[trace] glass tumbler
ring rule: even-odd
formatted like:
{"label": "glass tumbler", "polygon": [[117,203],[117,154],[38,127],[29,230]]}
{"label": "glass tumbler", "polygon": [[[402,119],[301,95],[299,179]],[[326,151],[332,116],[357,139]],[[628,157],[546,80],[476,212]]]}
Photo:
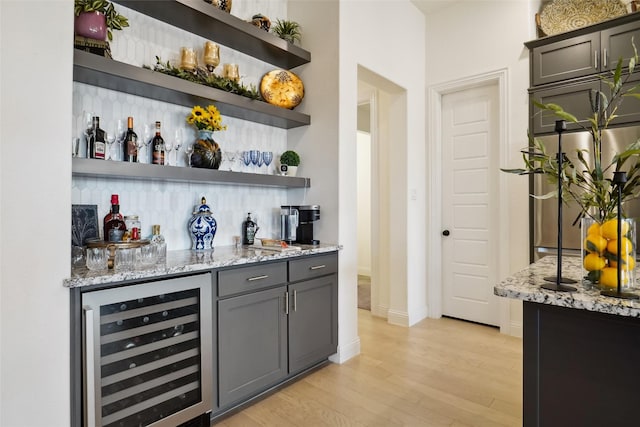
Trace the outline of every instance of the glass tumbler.
{"label": "glass tumbler", "polygon": [[108,264],[109,253],[107,248],[86,248],[86,265],[88,269],[92,271],[96,271],[107,270]]}
{"label": "glass tumbler", "polygon": [[136,249],[136,264],[144,268],[152,266],[156,263],[158,256],[157,247],[153,244],[148,244],[140,247]]}
{"label": "glass tumbler", "polygon": [[117,270],[132,270],[135,265],[135,248],[120,248],[116,250],[115,257],[114,268]]}

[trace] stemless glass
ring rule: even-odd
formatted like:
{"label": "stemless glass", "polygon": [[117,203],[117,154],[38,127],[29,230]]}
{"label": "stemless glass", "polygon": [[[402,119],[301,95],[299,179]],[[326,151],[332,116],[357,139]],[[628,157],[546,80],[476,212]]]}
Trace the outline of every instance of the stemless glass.
{"label": "stemless glass", "polygon": [[273,152],[271,151],[263,151],[262,153],[262,157],[263,161],[266,166],[266,173],[269,174],[270,172],[270,164],[272,163],[273,157]]}

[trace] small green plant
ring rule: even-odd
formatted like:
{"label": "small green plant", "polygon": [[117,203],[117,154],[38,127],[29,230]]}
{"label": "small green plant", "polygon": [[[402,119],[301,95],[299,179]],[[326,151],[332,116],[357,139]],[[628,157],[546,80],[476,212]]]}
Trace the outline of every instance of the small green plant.
{"label": "small green plant", "polygon": [[128,19],[117,12],[113,3],[106,0],[75,0],[74,11],[75,16],[79,16],[82,12],[99,12],[104,14],[106,18],[107,34],[109,41],[113,41],[113,36],[111,30],[121,30],[124,28],[129,26]]}
{"label": "small green plant", "polygon": [[300,158],[299,156],[296,152],[291,150],[286,150],[280,157],[280,163],[289,166],[295,166],[295,167],[299,166],[300,162]]}
{"label": "small green plant", "polygon": [[301,36],[301,28],[299,24],[294,21],[276,19],[276,25],[272,28],[272,32],[276,34],[279,37],[293,44],[296,41],[300,42]]}

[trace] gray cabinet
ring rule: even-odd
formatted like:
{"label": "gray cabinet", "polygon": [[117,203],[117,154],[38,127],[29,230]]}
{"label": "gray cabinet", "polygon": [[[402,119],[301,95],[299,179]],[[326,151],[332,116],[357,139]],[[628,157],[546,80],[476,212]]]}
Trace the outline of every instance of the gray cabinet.
{"label": "gray cabinet", "polygon": [[287,316],[285,312],[285,300],[286,286],[280,286],[275,288],[225,299],[218,302],[218,347],[219,387],[219,406],[224,407],[244,399],[284,379],[287,374]]}
{"label": "gray cabinet", "polygon": [[337,348],[337,291],[337,253],[330,253],[286,261],[218,270],[217,302],[218,412],[227,411],[326,360]]}
{"label": "gray cabinet", "polygon": [[640,21],[626,24],[594,32],[543,44],[531,48],[531,79],[533,86],[537,86],[569,79],[592,75],[615,68],[619,58],[628,58],[633,55],[632,38],[640,44]]}
{"label": "gray cabinet", "polygon": [[[531,92],[531,98],[537,101],[545,104],[550,103],[554,103],[562,106],[564,110],[569,112],[581,120],[577,123],[567,123],[567,130],[578,130],[590,126],[586,118],[593,115],[590,107],[589,96],[590,90],[600,90],[600,82],[599,81],[590,81],[536,90]],[[532,102],[530,103],[533,131],[534,135],[549,133],[553,133],[555,128],[555,123],[558,118],[552,112],[539,110]]]}

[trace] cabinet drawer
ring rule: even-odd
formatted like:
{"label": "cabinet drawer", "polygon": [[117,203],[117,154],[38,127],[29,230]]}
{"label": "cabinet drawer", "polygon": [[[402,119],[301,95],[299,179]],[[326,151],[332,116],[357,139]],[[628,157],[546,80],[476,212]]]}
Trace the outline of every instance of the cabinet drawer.
{"label": "cabinet drawer", "polygon": [[287,282],[287,275],[286,262],[278,262],[280,263],[262,264],[249,267],[244,267],[233,269],[218,271],[218,296],[222,297],[244,292],[257,290]]}
{"label": "cabinet drawer", "polygon": [[336,273],[338,269],[338,258],[337,253],[331,253],[329,254],[316,256],[295,260],[289,261],[289,281],[291,282],[309,279],[326,275]]}

